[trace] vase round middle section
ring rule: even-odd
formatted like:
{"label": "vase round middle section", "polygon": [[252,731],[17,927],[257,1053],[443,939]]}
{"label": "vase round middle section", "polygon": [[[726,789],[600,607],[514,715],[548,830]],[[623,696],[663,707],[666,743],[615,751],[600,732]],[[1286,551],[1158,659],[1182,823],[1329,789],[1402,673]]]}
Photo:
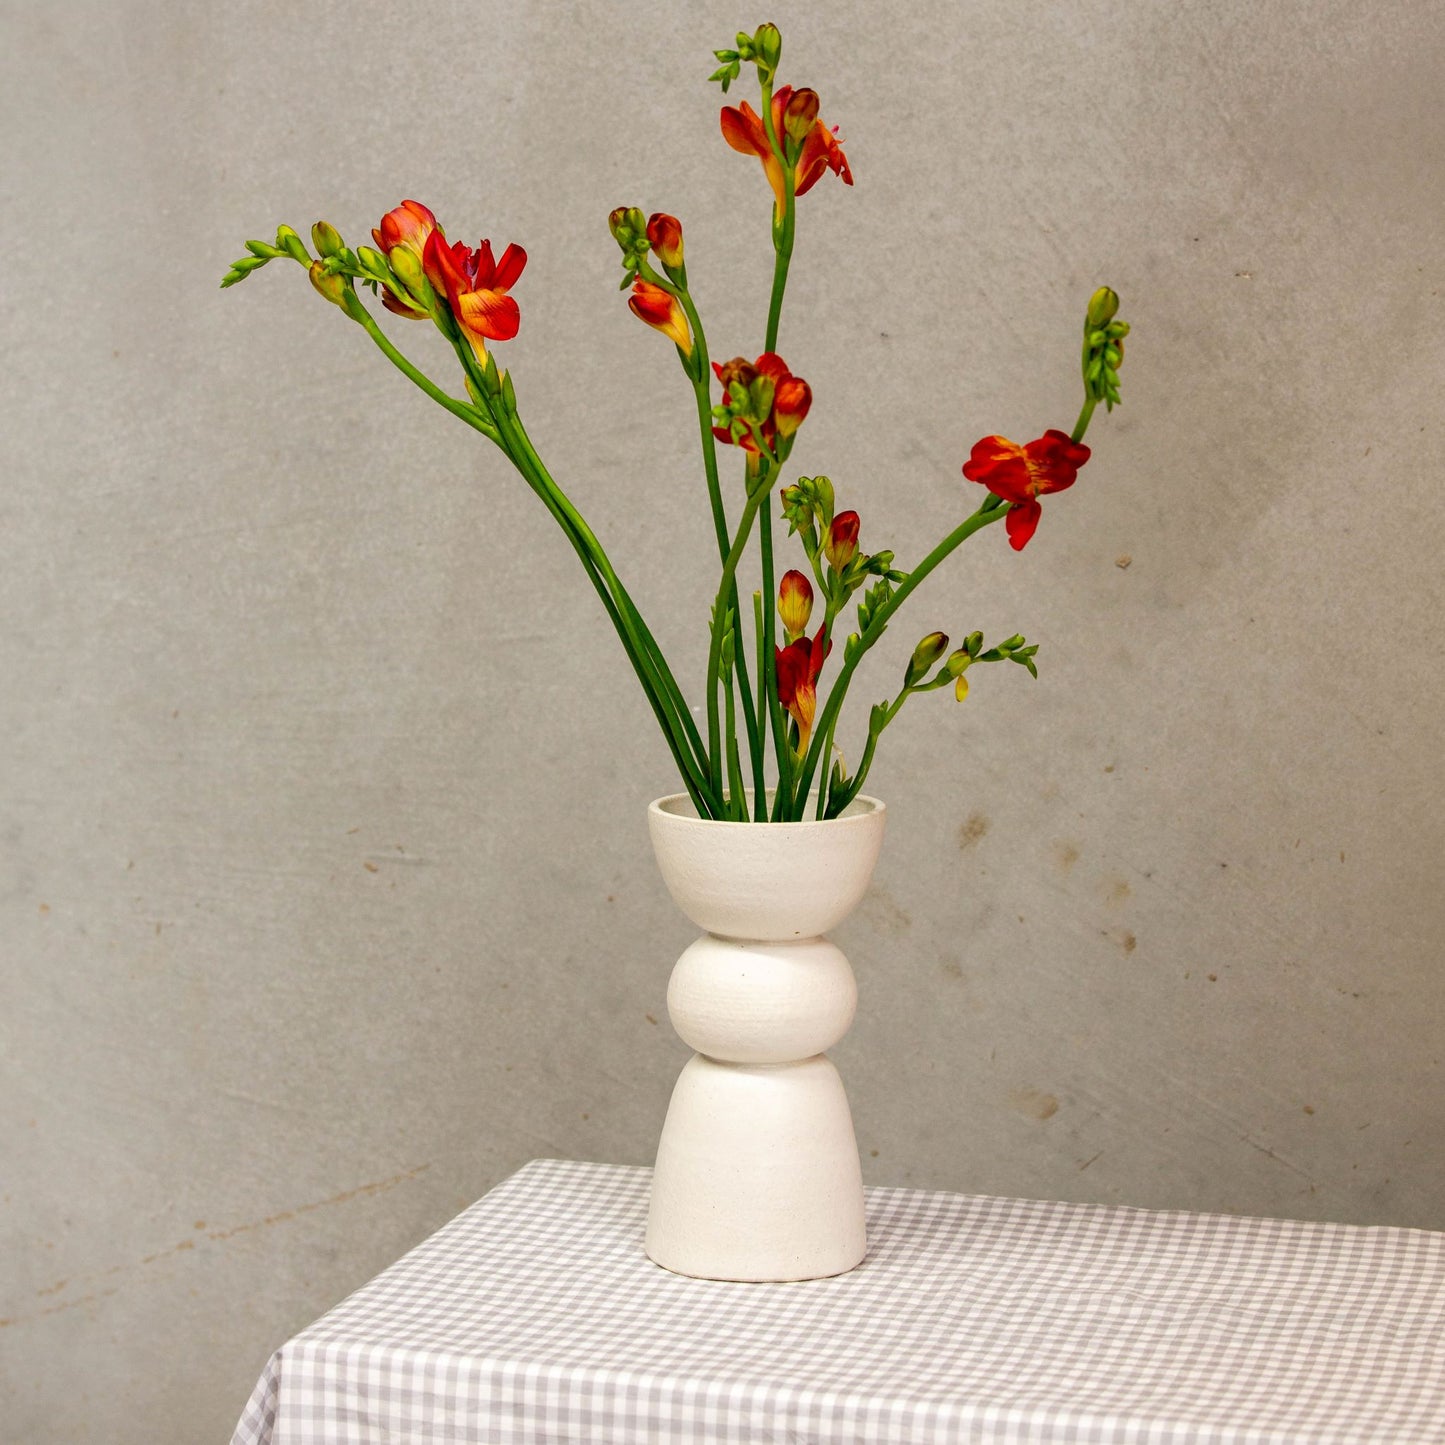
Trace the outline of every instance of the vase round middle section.
{"label": "vase round middle section", "polygon": [[747,943],[706,934],[697,940],[682,954],[671,975],[667,997],[668,1016],[681,1039],[699,1053],[716,1060],[743,1064],[777,1064],[803,1059],[825,1052],[845,1036],[858,1005],[856,983],[846,957],[833,943],[821,938],[792,943],[765,942]]}

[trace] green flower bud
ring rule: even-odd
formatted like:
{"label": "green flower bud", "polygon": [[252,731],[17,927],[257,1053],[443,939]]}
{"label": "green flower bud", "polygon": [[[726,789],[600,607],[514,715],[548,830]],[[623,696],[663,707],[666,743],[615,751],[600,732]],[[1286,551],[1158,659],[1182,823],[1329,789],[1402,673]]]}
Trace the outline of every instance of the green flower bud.
{"label": "green flower bud", "polygon": [[779,29],[773,23],[763,23],[757,30],[752,38],[752,46],[755,60],[769,72],[775,72],[780,61],[782,40]]}
{"label": "green flower bud", "polygon": [[312,259],[299,235],[290,226],[282,225],[277,230],[277,246],[301,264],[309,266]]}
{"label": "green flower bud", "polygon": [[911,687],[921,680],[947,650],[949,640],[946,634],[939,632],[933,632],[921,639],[915,648],[905,673],[905,685]]}
{"label": "green flower bud", "polygon": [[309,276],[314,287],[324,298],[346,311],[345,294],[352,288],[348,278],[325,272],[323,261],[315,260],[309,268]]}
{"label": "green flower bud", "polygon": [[819,476],[812,479],[812,489],[816,507],[825,528],[830,527],[834,517],[834,509],[835,497],[833,485],[827,476]]}
{"label": "green flower bud", "polygon": [[950,676],[957,678],[971,665],[973,658],[964,647],[950,654],[947,661],[947,667]]}
{"label": "green flower bud", "polygon": [[409,247],[397,246],[391,253],[390,266],[397,279],[414,300],[419,308],[429,313],[434,312],[436,301],[435,293],[425,274],[422,261]]}
{"label": "green flower bud", "polygon": [[997,645],[997,650],[1001,653],[1009,653],[1022,646],[1026,640],[1022,634],[1016,634]]}
{"label": "green flower bud", "polygon": [[608,219],[609,230],[624,252],[638,250],[640,241],[642,250],[646,250],[646,219],[638,207],[618,207],[611,212]]}
{"label": "green flower bud", "polygon": [[1113,319],[1119,308],[1119,297],[1110,287],[1100,287],[1089,300],[1087,311],[1087,321],[1090,328],[1096,330],[1105,326]]}
{"label": "green flower bud", "polygon": [[981,631],[974,631],[967,636],[964,646],[970,657],[976,660],[982,647],[983,635]]}
{"label": "green flower bud", "polygon": [[337,230],[325,221],[317,221],[312,228],[312,239],[318,253],[323,257],[333,256],[344,250],[344,244]]}
{"label": "green flower bud", "polygon": [[357,251],[357,259],[361,268],[376,279],[384,281],[391,276],[390,268],[385,256],[374,248],[362,245]]}

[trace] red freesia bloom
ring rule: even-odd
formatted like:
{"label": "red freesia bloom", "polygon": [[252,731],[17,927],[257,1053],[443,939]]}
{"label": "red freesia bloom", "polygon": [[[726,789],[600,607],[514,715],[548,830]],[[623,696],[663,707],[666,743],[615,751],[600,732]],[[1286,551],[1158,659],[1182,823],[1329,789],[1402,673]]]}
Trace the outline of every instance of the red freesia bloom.
{"label": "red freesia bloom", "polygon": [[651,247],[666,269],[677,269],[683,262],[684,248],[682,228],[677,218],[667,213],[654,213],[648,220],[646,234]]}
{"label": "red freesia bloom", "polygon": [[860,519],[857,511],[847,511],[836,515],[823,542],[824,553],[835,572],[841,573],[857,554],[860,529]]}
{"label": "red freesia bloom", "polygon": [[[781,220],[785,205],[784,174],[769,144],[761,117],[746,101],[738,107],[723,107],[720,118],[722,133],[729,146],[740,153],[756,155],[761,161],[776,198],[776,215]],[[802,142],[801,150],[793,167],[795,196],[801,196],[817,182],[826,170],[830,170],[851,187],[853,178],[835,128],[830,130],[821,119],[815,119]],[[785,144],[785,117],[794,94],[792,86],[783,86],[774,93],[772,107],[774,132],[781,144]],[[797,115],[804,107],[794,106],[795,129]],[[812,92],[798,92],[801,97]]]}
{"label": "red freesia bloom", "polygon": [[804,574],[794,569],[786,572],[780,581],[778,609],[786,633],[790,641],[798,639],[804,633],[810,617],[814,598],[812,585]]}
{"label": "red freesia bloom", "polygon": [[427,236],[423,253],[425,274],[437,292],[446,296],[455,319],[480,358],[485,355],[485,340],[509,340],[517,334],[520,318],[517,303],[507,293],[520,277],[527,261],[526,252],[519,246],[509,245],[499,261],[494,258],[490,242],[484,239],[477,250],[470,252],[464,243],[448,244],[439,228]]}
{"label": "red freesia bloom", "polygon": [[799,731],[798,752],[802,754],[807,748],[816,711],[816,685],[832,643],[825,638],[826,628],[821,628],[810,643],[805,636],[783,648],[775,649],[778,699],[797,724]]}
{"label": "red freesia bloom", "polygon": [[373,238],[378,248],[388,255],[396,246],[405,246],[421,260],[427,238],[438,226],[434,215],[427,206],[413,200],[406,200],[383,217],[379,227],[372,230]]}
{"label": "red freesia bloom", "polygon": [[[427,240],[432,233],[440,231],[434,215],[427,206],[414,200],[404,200],[401,205],[386,214],[377,228],[373,228],[372,235],[377,247],[390,259],[395,250],[402,249],[411,253],[418,263],[422,261]],[[407,305],[396,297],[388,287],[381,290],[381,297],[384,307],[396,314],[412,319],[426,319],[426,312]]]}
{"label": "red freesia bloom", "polygon": [[684,311],[676,297],[662,287],[639,279],[634,285],[628,304],[633,313],[649,325],[669,336],[686,355],[691,355],[693,343]]}
{"label": "red freesia bloom", "polygon": [[[769,352],[758,357],[754,364],[739,356],[725,363],[713,363],[714,373],[722,384],[724,404],[733,407],[732,384],[736,382],[753,397],[754,384],[761,377],[772,385],[765,416],[756,415],[745,402],[735,413],[756,422],[767,446],[772,451],[778,434],[788,438],[798,429],[811,406],[811,390],[807,382],[791,373],[782,358],[775,353]],[[758,454],[758,448],[750,431],[745,431],[737,441],[748,453]],[[734,439],[728,427],[713,427],[714,436],[720,441],[731,444]]]}
{"label": "red freesia bloom", "polygon": [[975,443],[962,469],[964,477],[985,485],[994,494],[1012,503],[1005,523],[1012,548],[1022,550],[1032,536],[1042,515],[1038,496],[1063,490],[1074,484],[1079,469],[1090,459],[1090,449],[1057,429],[1050,429],[1041,437],[1022,446],[998,435],[988,436]]}

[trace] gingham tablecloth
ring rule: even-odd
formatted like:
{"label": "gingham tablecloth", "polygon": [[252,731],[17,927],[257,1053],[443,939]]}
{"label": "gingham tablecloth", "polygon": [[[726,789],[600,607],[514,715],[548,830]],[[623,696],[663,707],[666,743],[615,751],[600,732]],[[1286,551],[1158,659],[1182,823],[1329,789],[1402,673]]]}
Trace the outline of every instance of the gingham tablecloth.
{"label": "gingham tablecloth", "polygon": [[724,1442],[853,1445],[911,1442],[1069,1442],[1073,1445],[1424,1445],[1445,1441],[1445,1234],[882,1189],[868,1191],[869,1256],[856,1271],[836,1279],[790,1284],[730,1284],[682,1279],[651,1265],[641,1250],[650,1174],[642,1168],[544,1160],[530,1164],[274,1354],[235,1432],[233,1445],[614,1445],[720,1445]]}

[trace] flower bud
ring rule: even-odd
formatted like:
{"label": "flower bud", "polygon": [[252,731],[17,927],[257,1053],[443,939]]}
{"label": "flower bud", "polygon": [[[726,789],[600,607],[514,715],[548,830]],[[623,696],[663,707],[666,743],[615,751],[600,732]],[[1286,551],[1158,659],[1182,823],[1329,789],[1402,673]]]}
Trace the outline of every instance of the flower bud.
{"label": "flower bud", "polygon": [[747,414],[761,423],[768,418],[773,408],[776,383],[774,378],[761,372],[754,375],[748,389]]}
{"label": "flower bud", "polygon": [[775,71],[780,61],[782,40],[779,29],[772,22],[760,25],[752,38],[752,46],[755,59],[770,71]]}
{"label": "flower bud", "polygon": [[805,418],[811,405],[811,390],[805,380],[791,375],[777,385],[773,401],[773,412],[775,424],[780,436],[789,437],[795,433]]}
{"label": "flower bud", "polygon": [[976,658],[982,649],[983,635],[981,631],[974,631],[969,634],[965,641],[964,646],[970,658]]}
{"label": "flower bud", "polygon": [[860,519],[856,512],[848,511],[837,515],[828,531],[823,550],[834,571],[840,574],[857,554]]}
{"label": "flower bud", "polygon": [[317,221],[313,226],[311,231],[313,242],[319,255],[323,257],[329,257],[337,254],[345,248],[342,239],[336,229],[324,221]]}
{"label": "flower bud", "polygon": [[326,273],[322,260],[315,260],[309,268],[309,277],[316,290],[329,301],[345,310],[344,294],[350,289],[349,279],[341,275]]}
{"label": "flower bud", "polygon": [[818,93],[810,88],[796,90],[789,100],[783,114],[783,127],[788,138],[799,146],[805,141],[816,123],[820,106]]}
{"label": "flower bud", "polygon": [[950,654],[947,661],[947,666],[950,676],[957,678],[971,665],[973,658],[964,646]]}
{"label": "flower bud", "polygon": [[825,525],[830,525],[833,519],[835,498],[834,489],[830,479],[826,476],[813,477],[813,491],[816,501],[816,505]]}
{"label": "flower bud", "polygon": [[793,642],[805,632],[811,615],[814,595],[812,586],[804,574],[796,570],[790,570],[784,574],[780,584],[778,609],[789,643]]}
{"label": "flower bud", "polygon": [[[737,357],[714,367],[722,386],[726,401],[730,403],[744,404],[751,387],[758,374],[755,366],[743,357]],[[742,402],[732,394],[735,386],[741,387],[743,395]]]}
{"label": "flower bud", "polygon": [[782,516],[790,522],[792,529],[796,531],[806,526],[811,527],[814,513],[812,501],[805,490],[800,484],[781,488]]}
{"label": "flower bud", "polygon": [[390,258],[391,269],[398,280],[414,300],[421,311],[429,315],[434,311],[436,299],[434,290],[425,273],[423,262],[414,251],[403,245],[394,248]]}
{"label": "flower bud", "polygon": [[691,335],[682,309],[675,297],[661,287],[638,279],[628,303],[632,312],[649,325],[669,336],[687,357],[691,357],[693,346]]}
{"label": "flower bud", "polygon": [[412,200],[406,200],[384,216],[372,233],[376,246],[389,257],[399,248],[414,253],[420,260],[428,238],[434,231],[439,231],[434,214],[422,203]]}
{"label": "flower bud", "polygon": [[933,632],[921,639],[915,648],[907,668],[905,678],[905,686],[912,686],[921,680],[932,667],[946,652],[949,640],[946,634],[939,632]]}
{"label": "flower bud", "polygon": [[961,674],[955,680],[954,692],[956,700],[960,702],[964,701],[968,695],[969,691],[969,685],[967,677]]}
{"label": "flower bud", "polygon": [[362,245],[357,248],[356,253],[359,265],[370,275],[379,280],[384,280],[390,272],[389,265],[385,256],[374,248]]}
{"label": "flower bud", "polygon": [[1115,316],[1119,308],[1119,297],[1110,287],[1099,287],[1088,302],[1087,319],[1090,330],[1095,330],[1106,326]]}
{"label": "flower bud", "polygon": [[276,244],[294,259],[304,265],[309,265],[312,259],[304,244],[294,229],[286,225],[282,225],[278,227]]}
{"label": "flower bud", "polygon": [[618,207],[611,212],[608,219],[608,224],[612,235],[624,251],[631,250],[637,240],[646,234],[646,222],[640,209],[636,207]]}
{"label": "flower bud", "polygon": [[683,235],[681,225],[677,218],[665,213],[655,213],[647,221],[646,234],[654,252],[669,273],[680,269],[683,264]]}

